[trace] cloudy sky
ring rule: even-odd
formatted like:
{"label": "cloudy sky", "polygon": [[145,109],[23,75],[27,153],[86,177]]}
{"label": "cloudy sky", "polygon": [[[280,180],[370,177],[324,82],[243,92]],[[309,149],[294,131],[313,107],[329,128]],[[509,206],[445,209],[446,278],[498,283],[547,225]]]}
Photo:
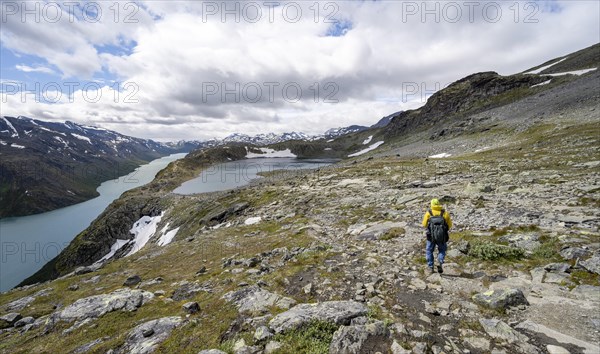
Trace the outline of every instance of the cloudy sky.
{"label": "cloudy sky", "polygon": [[504,75],[517,73],[551,59],[600,42],[600,1],[440,1],[308,1],[286,2],[257,1],[233,2],[212,1],[84,2],[75,5],[71,2],[39,2],[1,1],[1,114],[62,121],[67,120],[104,127],[130,135],[161,140],[202,139],[225,136],[233,132],[248,133],[299,131],[315,134],[330,128],[355,124],[369,125],[391,113],[420,106],[432,92],[471,73],[492,70]]}

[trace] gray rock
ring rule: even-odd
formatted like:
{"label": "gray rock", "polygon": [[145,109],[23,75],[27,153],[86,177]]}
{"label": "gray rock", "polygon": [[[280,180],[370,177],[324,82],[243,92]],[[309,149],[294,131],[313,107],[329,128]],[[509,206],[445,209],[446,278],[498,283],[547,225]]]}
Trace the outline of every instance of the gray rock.
{"label": "gray rock", "polygon": [[591,272],[598,274],[600,274],[600,255],[594,255],[594,256],[586,260],[580,261],[578,264],[585,269]]}
{"label": "gray rock", "polygon": [[[173,329],[174,329],[182,324],[182,318],[178,316],[171,317],[166,317],[145,322],[137,326],[129,332],[124,345],[117,349],[117,353],[140,353],[138,354],[150,353],[157,349],[159,344],[161,343],[169,337]],[[149,333],[152,333],[148,336],[143,335]]]}
{"label": "gray rock", "polygon": [[533,251],[541,245],[539,241],[539,235],[534,233],[528,233],[524,234],[510,234],[500,237],[498,241],[504,242],[508,242],[511,246],[522,249],[528,251]]}
{"label": "gray rock", "polygon": [[196,302],[187,302],[189,303],[185,303],[182,307],[184,311],[190,314],[194,314],[200,311],[200,307],[198,303]]}
{"label": "gray rock", "polygon": [[29,316],[20,319],[14,323],[14,327],[18,328],[23,327],[29,324],[32,324],[36,321],[35,320],[33,317]]}
{"label": "gray rock", "polygon": [[479,350],[486,352],[488,352],[490,348],[490,342],[488,339],[480,337],[467,337],[463,339],[464,343],[473,348]]}
{"label": "gray rock", "polygon": [[396,222],[387,221],[375,224],[368,227],[361,232],[355,237],[359,240],[378,240],[389,231],[393,228],[399,227],[405,227],[407,223],[401,222]]}
{"label": "gray rock", "polygon": [[70,291],[75,291],[79,289],[79,285],[77,284],[74,284],[70,285],[67,289]]}
{"label": "gray rock", "polygon": [[142,280],[140,276],[138,275],[135,275],[128,277],[125,281],[123,285],[126,286],[133,286],[139,284]]}
{"label": "gray rock", "polygon": [[270,329],[266,326],[259,326],[256,330],[254,335],[254,339],[259,342],[270,338],[274,336]]}
{"label": "gray rock", "polygon": [[418,342],[413,346],[412,353],[415,354],[426,354],[427,352],[427,343],[422,342]]}
{"label": "gray rock", "polygon": [[99,338],[95,340],[76,348],[73,352],[73,354],[80,354],[89,352],[93,347],[101,343],[107,339],[109,338],[105,337],[103,338]]}
{"label": "gray rock", "polygon": [[566,260],[572,260],[588,256],[590,253],[589,251],[582,248],[576,247],[568,247],[566,248],[565,248],[560,251],[560,255]]}
{"label": "gray rock", "polygon": [[266,313],[273,306],[283,309],[288,309],[296,303],[295,300],[275,294],[254,285],[235,291],[230,292],[224,295],[222,298],[229,302],[235,303],[241,313]]}
{"label": "gray rock", "polygon": [[174,290],[173,294],[171,297],[173,300],[178,301],[189,299],[193,297],[197,294],[201,292],[211,292],[211,289],[201,284],[193,282],[182,282],[178,288]]}
{"label": "gray rock", "polygon": [[227,353],[217,349],[209,349],[205,350],[201,350],[198,354],[227,354]]}
{"label": "gray rock", "polygon": [[545,271],[552,272],[562,273],[566,272],[571,268],[570,264],[566,263],[551,263],[544,266]]}
{"label": "gray rock", "polygon": [[369,309],[363,304],[353,301],[330,301],[311,304],[300,304],[285,312],[277,315],[269,322],[269,327],[277,333],[281,333],[289,330],[298,328],[305,324],[314,320],[324,321],[340,325],[341,324],[348,325],[353,318],[366,315]]}
{"label": "gray rock", "polygon": [[329,349],[329,354],[357,354],[367,352],[387,352],[389,345],[389,339],[390,333],[383,322],[379,321],[374,323],[364,325],[346,326],[340,327],[334,334]]}
{"label": "gray rock", "polygon": [[570,352],[566,349],[562,347],[553,345],[547,345],[547,347],[546,348],[549,354],[570,354]]}
{"label": "gray rock", "polygon": [[274,341],[270,341],[265,347],[264,353],[266,354],[270,354],[278,350],[282,347],[282,344],[280,342]]}
{"label": "gray rock", "polygon": [[600,303],[600,286],[584,285],[579,285],[577,286],[571,290],[571,294],[572,293],[583,299],[599,301]]}
{"label": "gray rock", "polygon": [[35,300],[35,297],[31,296],[27,296],[13,301],[5,305],[4,309],[8,312],[12,312],[19,311],[26,307],[29,304]]}
{"label": "gray rock", "polygon": [[462,253],[457,249],[451,249],[447,251],[446,256],[448,258],[455,259],[453,258],[458,258],[465,255]]}
{"label": "gray rock", "polygon": [[570,279],[570,275],[567,273],[547,273],[544,279],[544,283],[565,284],[572,284],[571,280]]}
{"label": "gray rock", "polygon": [[505,340],[510,343],[519,342],[524,342],[528,340],[527,337],[517,332],[505,323],[499,320],[495,319],[479,319],[479,321],[486,333],[492,337],[492,338]]}
{"label": "gray rock", "polygon": [[113,311],[134,311],[141,306],[151,300],[154,296],[152,293],[140,290],[134,290],[127,288],[123,288],[108,294],[95,295],[77,300],[72,304],[66,307],[61,311],[55,312],[52,316],[53,321],[61,320],[66,321],[83,320],[89,318],[96,318]]}
{"label": "gray rock", "polygon": [[468,241],[464,240],[463,240],[459,242],[458,243],[455,248],[459,251],[464,254],[468,254],[468,253],[470,249],[470,244]]}
{"label": "gray rock", "polygon": [[21,319],[23,317],[18,313],[9,313],[2,316],[0,316],[0,329],[9,328],[9,327],[13,327],[15,323]]}
{"label": "gray rock", "polygon": [[514,288],[510,289],[490,290],[483,293],[475,294],[472,298],[473,301],[482,306],[494,309],[506,308],[508,307],[522,305],[530,305],[521,290]]}
{"label": "gray rock", "polygon": [[390,349],[392,354],[411,354],[411,351],[403,348],[395,339],[392,344]]}

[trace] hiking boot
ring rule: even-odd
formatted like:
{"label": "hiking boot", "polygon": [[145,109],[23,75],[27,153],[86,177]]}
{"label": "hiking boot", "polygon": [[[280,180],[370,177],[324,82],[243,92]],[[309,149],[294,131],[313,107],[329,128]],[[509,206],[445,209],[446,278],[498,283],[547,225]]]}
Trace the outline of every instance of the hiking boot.
{"label": "hiking boot", "polygon": [[443,269],[442,264],[441,264],[437,265],[438,274],[439,272],[440,274],[443,273]]}
{"label": "hiking boot", "polygon": [[431,267],[429,267],[431,275],[432,274],[436,273],[435,272],[434,268],[432,265]]}

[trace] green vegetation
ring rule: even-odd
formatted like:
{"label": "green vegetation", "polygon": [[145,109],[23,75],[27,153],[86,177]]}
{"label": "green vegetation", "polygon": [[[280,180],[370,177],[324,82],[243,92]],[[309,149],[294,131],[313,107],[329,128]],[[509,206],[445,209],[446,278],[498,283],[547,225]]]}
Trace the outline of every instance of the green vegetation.
{"label": "green vegetation", "polygon": [[402,236],[405,235],[406,231],[404,228],[400,227],[396,227],[389,229],[386,233],[379,238],[382,240],[389,240],[397,238]]}
{"label": "green vegetation", "polygon": [[520,249],[508,246],[498,244],[487,241],[482,241],[478,242],[473,242],[469,251],[469,256],[480,259],[485,260],[491,261],[501,259],[515,260],[519,259],[524,256],[524,251]]}
{"label": "green vegetation", "polygon": [[314,321],[301,328],[283,334],[279,334],[274,337],[274,340],[279,341],[282,345],[282,347],[274,353],[280,354],[295,353],[318,354],[328,353],[330,343],[333,337],[334,332],[338,329],[337,325],[322,321]]}

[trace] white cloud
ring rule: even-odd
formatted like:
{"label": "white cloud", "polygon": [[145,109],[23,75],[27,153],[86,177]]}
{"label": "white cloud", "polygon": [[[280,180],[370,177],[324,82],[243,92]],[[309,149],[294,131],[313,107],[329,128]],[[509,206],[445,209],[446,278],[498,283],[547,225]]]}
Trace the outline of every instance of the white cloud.
{"label": "white cloud", "polygon": [[17,65],[14,67],[18,70],[25,72],[37,72],[49,74],[55,74],[55,73],[52,69],[45,67],[41,66],[33,67],[26,65]]}
{"label": "white cloud", "polygon": [[[57,23],[33,23],[9,20],[1,36],[2,45],[15,52],[39,56],[58,68],[65,78],[89,78],[105,69],[112,73],[122,82],[134,83],[138,89],[133,95],[137,103],[122,102],[126,95],[121,93],[116,103],[114,90],[104,87],[102,100],[90,103],[75,93],[73,103],[64,98],[60,104],[51,105],[22,100],[16,95],[6,98],[5,113],[51,118],[49,112],[55,117],[99,125],[137,136],[165,139],[193,139],[223,136],[236,131],[247,133],[295,131],[318,133],[332,127],[354,124],[371,124],[381,117],[398,110],[414,108],[424,103],[421,93],[409,94],[415,86],[433,90],[474,72],[493,70],[505,75],[519,72],[551,59],[599,42],[598,25],[600,19],[598,2],[582,1],[553,2],[551,7],[525,8],[527,3],[518,2],[519,12],[510,7],[513,3],[502,3],[502,17],[486,19],[482,9],[489,8],[488,17],[494,17],[495,2],[477,2],[471,20],[467,7],[462,6],[463,16],[453,22],[448,2],[439,2],[439,22],[430,13],[423,22],[423,2],[399,2],[393,1],[320,3],[319,17],[315,23],[313,3],[301,2],[303,15],[297,23],[286,22],[282,14],[285,5],[274,8],[272,22],[265,7],[261,21],[251,23],[242,17],[238,24],[230,14],[224,23],[219,14],[207,15],[208,6],[222,2],[176,2],[148,1],[135,14],[136,23],[127,23],[122,19],[128,12],[121,8],[121,21],[114,22],[111,3],[100,2],[104,15],[98,23],[69,22],[64,19]],[[342,37],[324,37],[330,24],[323,19],[329,13],[352,24],[352,29]],[[286,100],[282,89],[287,84],[293,96],[296,83],[302,90],[302,99],[297,102]],[[240,84],[238,103],[234,94],[221,96],[223,85],[230,89]],[[121,53],[107,48],[133,45],[133,50]],[[219,92],[211,95],[202,94],[216,84]],[[252,88],[261,87],[262,94],[256,101]],[[268,83],[277,83],[271,98]],[[322,102],[331,94],[337,103]],[[427,2],[428,10],[435,9],[435,3]],[[315,82],[320,85],[315,103]],[[417,6],[415,14],[410,6]]]}

